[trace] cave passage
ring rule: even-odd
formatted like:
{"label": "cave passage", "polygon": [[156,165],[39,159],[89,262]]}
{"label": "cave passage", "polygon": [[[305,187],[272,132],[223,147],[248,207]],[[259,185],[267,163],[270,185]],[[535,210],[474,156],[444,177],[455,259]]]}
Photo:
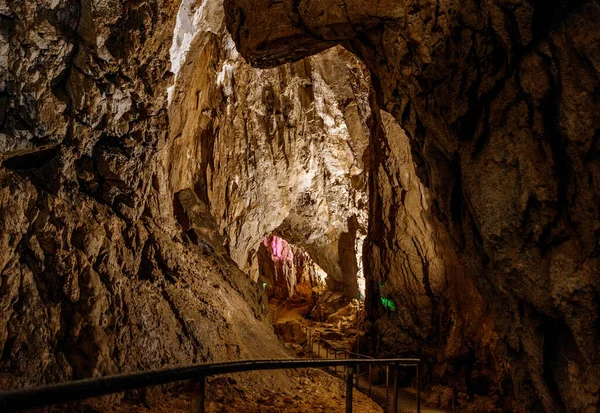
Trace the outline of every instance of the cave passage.
{"label": "cave passage", "polygon": [[[597,413],[600,402],[600,2],[596,0],[335,1],[331,0],[19,0],[0,3],[0,390],[204,362],[298,356],[306,325],[359,353],[380,357],[420,357],[427,402],[437,408],[492,412]],[[253,412],[274,411],[335,411],[343,398],[342,381],[325,374],[303,372],[268,376],[259,373],[211,383],[216,409]],[[131,402],[128,395],[82,405],[82,410],[123,413],[114,406]],[[166,389],[156,388],[141,395],[147,405],[164,398]],[[361,398],[367,412],[380,412],[371,399]],[[315,398],[296,397],[303,387]],[[402,383],[414,386],[414,376],[406,375]]]}
{"label": "cave passage", "polygon": [[257,252],[258,277],[257,281],[268,298],[270,319],[282,341],[292,342],[297,345],[304,345],[306,337],[302,335],[301,327],[307,328],[324,333],[329,338],[339,343],[340,347],[349,350],[356,350],[356,341],[361,328],[359,318],[363,316],[364,298],[348,296],[341,284],[328,282],[328,274],[317,265],[305,250],[276,235],[271,235],[263,240]]}
{"label": "cave passage", "polygon": [[[349,297],[346,290],[340,282],[331,282],[327,274],[311,257],[304,249],[295,245],[276,235],[270,235],[263,240],[258,249],[256,256],[256,263],[258,275],[256,281],[262,288],[267,297],[272,322],[280,324],[283,320],[295,319],[300,317],[308,320],[327,321],[328,316],[353,301],[357,301],[362,297]],[[364,297],[360,301],[364,303]]]}
{"label": "cave passage", "polygon": [[262,285],[270,299],[282,301],[293,298],[301,298],[311,299],[314,294],[320,294],[327,289],[327,274],[311,259],[310,255],[300,248],[275,235],[271,235],[263,240],[258,249],[257,257],[258,275],[258,283]]}

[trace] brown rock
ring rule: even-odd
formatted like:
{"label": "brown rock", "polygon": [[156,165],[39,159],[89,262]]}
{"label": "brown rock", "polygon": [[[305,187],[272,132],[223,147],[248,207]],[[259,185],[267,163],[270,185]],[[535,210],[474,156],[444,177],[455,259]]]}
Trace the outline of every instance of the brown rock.
{"label": "brown rock", "polygon": [[[264,67],[301,58],[340,42],[363,59],[372,71],[379,105],[394,116],[408,134],[417,175],[431,193],[432,232],[441,224],[442,233],[434,237],[444,250],[447,236],[460,264],[438,271],[440,277],[463,279],[467,289],[434,283],[436,274],[427,275],[430,261],[423,259],[422,269],[412,269],[401,278],[402,285],[389,285],[389,295],[413,294],[419,320],[402,321],[403,316],[393,317],[413,352],[418,348],[409,342],[423,339],[435,348],[431,364],[438,364],[447,344],[456,350],[470,348],[472,364],[461,376],[468,391],[478,391],[469,379],[484,373],[504,396],[505,409],[591,411],[598,403],[598,321],[599,317],[598,248],[598,164],[595,134],[600,122],[595,91],[598,86],[597,43],[600,8],[596,2],[448,2],[395,3],[382,10],[364,1],[348,5],[324,0],[274,4],[229,0],[225,2],[228,25],[240,50],[252,63]],[[403,248],[386,248],[380,233],[369,231],[369,268],[378,276]],[[387,195],[380,193],[372,180],[372,202],[394,205],[386,209],[396,211],[406,189],[392,186]],[[462,334],[445,330],[443,319],[453,320],[449,325],[481,330]],[[429,319],[442,323],[431,327],[443,337],[418,337],[429,330]],[[372,308],[378,292],[376,284],[370,288]],[[418,253],[425,257],[432,244]],[[387,218],[375,211],[372,219]],[[374,162],[388,162],[385,154]],[[457,346],[450,343],[455,339],[463,342]],[[411,266],[411,257],[402,265]]]}
{"label": "brown rock", "polygon": [[[368,143],[368,74],[355,57],[339,48],[318,59],[310,59],[282,70],[258,71],[248,66],[237,53],[223,23],[223,8],[219,1],[81,1],[28,1],[0,3],[0,77],[0,322],[0,387],[6,388],[215,360],[287,356],[268,323],[261,286],[254,283],[257,247],[274,231],[306,249],[331,275],[331,283],[344,287],[347,294],[356,294],[359,266],[355,256],[366,231],[366,176],[362,157]],[[258,374],[249,379],[267,388],[288,383],[285,375],[268,381]],[[195,26],[188,13],[205,13]],[[105,404],[116,398],[96,402],[98,408],[111,411]]]}
{"label": "brown rock", "polygon": [[[169,46],[179,5],[174,2],[83,1],[80,6],[66,1],[26,1],[0,4],[0,49],[10,46],[0,67],[0,261],[0,387],[8,388],[213,360],[286,356],[268,324],[260,290],[226,255],[217,225],[203,201],[176,186],[175,172],[163,168],[162,160],[174,139],[167,138],[167,88],[173,80],[169,70]],[[173,209],[177,200],[198,238],[207,241],[204,246],[186,236]]]}
{"label": "brown rock", "polygon": [[278,336],[285,342],[290,343],[304,343],[306,340],[306,334],[302,328],[302,326],[299,322],[295,321],[290,321],[283,323],[277,323],[273,325],[275,333]]}

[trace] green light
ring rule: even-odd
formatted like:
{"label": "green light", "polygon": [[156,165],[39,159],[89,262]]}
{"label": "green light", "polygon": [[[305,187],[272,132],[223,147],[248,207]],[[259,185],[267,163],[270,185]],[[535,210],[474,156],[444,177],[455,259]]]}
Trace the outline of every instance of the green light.
{"label": "green light", "polygon": [[266,281],[265,283],[264,281],[262,284],[263,289],[265,289],[267,285]]}
{"label": "green light", "polygon": [[385,298],[382,297],[381,300],[383,306],[388,309],[392,311],[396,311],[396,307],[394,303],[391,299]]}

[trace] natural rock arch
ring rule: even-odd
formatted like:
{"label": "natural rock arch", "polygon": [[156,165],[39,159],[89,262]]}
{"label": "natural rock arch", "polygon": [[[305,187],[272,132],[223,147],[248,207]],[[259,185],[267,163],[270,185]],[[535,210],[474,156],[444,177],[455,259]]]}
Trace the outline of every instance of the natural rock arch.
{"label": "natural rock arch", "polygon": [[[228,27],[241,53],[254,65],[265,67],[298,59],[340,43],[363,59],[371,71],[378,105],[393,115],[409,135],[418,177],[431,192],[434,216],[446,229],[468,282],[474,284],[487,303],[484,311],[491,324],[481,324],[492,331],[494,365],[483,366],[482,348],[491,346],[483,334],[463,338],[476,353],[471,365],[490,377],[499,394],[516,397],[512,407],[507,396],[504,408],[553,411],[594,409],[598,402],[599,322],[600,289],[598,276],[600,243],[598,130],[600,126],[598,90],[600,59],[596,26],[600,18],[599,2],[469,1],[368,2],[296,1],[272,2],[268,1],[226,0]],[[373,258],[373,248],[385,234],[369,232],[367,260]],[[377,294],[379,273],[371,274],[370,294]],[[468,320],[472,309],[461,308]],[[382,255],[394,254],[394,250],[383,250]],[[369,271],[379,271],[372,262]]]}

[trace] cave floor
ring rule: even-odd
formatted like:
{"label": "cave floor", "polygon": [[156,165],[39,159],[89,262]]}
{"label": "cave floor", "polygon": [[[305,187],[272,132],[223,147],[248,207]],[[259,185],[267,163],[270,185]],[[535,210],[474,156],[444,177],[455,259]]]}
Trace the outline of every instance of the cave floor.
{"label": "cave floor", "polygon": [[[224,412],[229,413],[270,413],[345,412],[345,385],[343,381],[323,371],[315,369],[305,369],[289,372],[296,383],[296,387],[284,392],[278,392],[267,387],[259,390],[246,388],[232,384],[230,380],[218,377],[208,381],[208,400],[206,406],[206,413]],[[116,413],[189,413],[191,400],[189,393],[182,393],[177,395],[167,395],[150,406],[139,404],[130,404],[124,403],[112,411]],[[383,413],[383,411],[375,402],[359,391],[355,391],[353,396],[354,411],[361,413]]]}
{"label": "cave floor", "polygon": [[[349,316],[342,317],[332,323],[309,320],[306,315],[310,312],[312,304],[303,300],[288,300],[287,302],[274,308],[274,323],[278,324],[289,323],[298,323],[309,329],[313,335],[318,334],[339,349],[352,350],[356,342],[358,326],[356,320],[356,315],[348,311]],[[398,407],[401,412],[416,412],[416,388],[402,388],[399,393],[398,400]],[[382,407],[386,407],[386,390],[385,385],[379,385],[371,384],[371,398]],[[313,343],[312,352],[304,353],[296,346],[296,350],[305,357],[309,357],[334,359],[335,355],[330,352],[327,355],[323,347],[319,350],[316,343]],[[369,387],[367,374],[363,370],[359,376],[358,389],[367,395]],[[446,413],[443,410],[427,407],[422,404],[421,413]],[[332,368],[327,371],[331,374],[343,380],[343,369],[339,367],[337,371]],[[394,386],[390,385],[389,396],[388,411],[392,411],[391,401]],[[427,395],[423,394],[425,400]],[[301,343],[294,343],[298,346]]]}
{"label": "cave floor", "polygon": [[[398,406],[400,411],[409,412],[416,412],[416,389],[410,388],[403,388],[399,390],[398,401]],[[388,411],[392,412],[391,401],[393,394],[393,385],[390,385],[389,391],[389,395],[386,396],[386,386],[371,384],[370,397],[381,406],[386,406],[386,397],[389,401],[389,407]],[[367,374],[364,370],[360,372],[357,388],[369,396],[369,384]],[[446,413],[443,410],[427,407],[422,404],[421,409],[421,413]],[[333,368],[330,372],[339,377],[343,377],[343,373],[340,367],[336,372]],[[313,343],[313,356],[317,358],[318,350],[316,343]],[[329,352],[327,359],[333,359],[336,357]],[[326,358],[322,348],[320,354],[320,358]]]}
{"label": "cave floor", "polygon": [[[264,385],[264,380],[259,384],[250,383],[246,380],[236,381],[237,376],[217,377],[208,380],[206,409],[208,413],[219,412],[246,413],[261,412],[294,413],[317,412],[345,412],[345,384],[342,378],[323,370],[313,369],[303,369],[280,372],[293,384],[282,391],[277,389],[275,383],[281,376],[274,375],[273,382],[274,386]],[[144,404],[136,403],[124,403],[114,410],[115,413],[171,413],[189,412],[191,397],[183,388],[180,393],[169,394],[163,397],[150,397],[151,401]],[[299,301],[271,307],[274,323],[305,323],[305,313],[311,308],[310,303]],[[355,389],[353,400],[355,413],[383,413],[382,407],[362,392]],[[264,371],[264,374],[254,372],[254,377],[262,379],[270,374]],[[314,325],[314,328],[322,328],[323,333],[331,332],[329,326],[322,326]],[[297,353],[297,348],[287,345],[291,353]],[[337,338],[344,339],[343,335],[335,333]]]}
{"label": "cave floor", "polygon": [[[253,384],[243,379],[238,382],[235,375],[224,377],[215,377],[208,380],[206,412],[211,413],[217,412],[236,413],[272,412],[283,413],[326,412],[345,412],[345,386],[341,367],[338,372],[332,370],[305,369],[291,371],[284,373],[292,384],[285,391],[263,384]],[[343,318],[334,323],[318,322],[307,319],[307,315],[313,305],[308,302],[300,300],[272,306],[273,324],[299,324],[309,328],[313,334],[320,334],[337,347],[350,350],[355,343],[357,330],[356,317]],[[157,391],[143,403],[124,402],[111,411],[118,413],[181,413],[190,411],[191,396],[184,385],[180,391],[165,394]],[[385,413],[386,386],[371,384],[371,397],[367,397],[368,389],[367,377],[362,373],[359,378],[358,387],[354,392],[354,411],[360,413]],[[399,394],[399,413],[416,412],[416,393],[414,389],[402,388]],[[322,347],[319,356],[316,344],[313,344],[312,354],[295,343],[287,343],[286,347],[300,356],[325,358],[325,353]],[[443,413],[445,411],[422,406],[421,413]],[[393,389],[390,385],[388,406],[391,413],[391,400]],[[334,355],[330,353],[327,358],[333,359]],[[276,377],[272,376],[275,384]]]}

